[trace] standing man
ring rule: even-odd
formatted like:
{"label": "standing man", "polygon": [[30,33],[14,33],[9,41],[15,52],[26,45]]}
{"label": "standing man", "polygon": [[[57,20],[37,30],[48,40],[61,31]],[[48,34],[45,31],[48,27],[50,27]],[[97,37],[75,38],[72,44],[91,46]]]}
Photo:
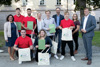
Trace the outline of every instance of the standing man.
{"label": "standing man", "polygon": [[63,21],[64,17],[64,16],[60,14],[60,10],[61,10],[58,6],[56,9],[56,13],[58,14],[53,15],[54,20],[55,18],[56,26],[56,31],[55,36],[57,37],[58,34],[58,46],[57,53],[60,53],[61,39],[61,30],[58,28],[61,22],[62,19]]}
{"label": "standing man", "polygon": [[[43,28],[46,32],[48,37],[49,36],[51,39],[52,41],[54,36],[55,36],[55,32],[53,33],[48,32],[50,31],[49,25],[52,24],[54,24],[55,26],[55,30],[56,28],[56,27],[55,19],[50,16],[51,15],[51,11],[47,10],[46,12],[45,10],[46,17],[43,22]],[[57,59],[59,59],[57,55],[55,55],[53,56]]]}
{"label": "standing man", "polygon": [[[31,16],[32,11],[29,7],[27,10],[27,14],[28,16],[24,18],[22,23],[23,23],[25,27],[24,27],[26,30],[26,35],[30,37],[31,37],[31,35],[34,31],[36,28],[36,19],[35,18]],[[33,30],[31,30],[26,26],[28,26],[28,22],[31,22],[29,21],[33,22]]]}
{"label": "standing man", "polygon": [[55,36],[55,33],[51,33],[49,32],[50,30],[49,26],[50,24],[54,24],[56,28],[56,24],[54,18],[51,17],[50,14],[51,16],[51,11],[47,10],[46,12],[45,10],[46,17],[43,22],[43,28],[46,32],[48,37],[49,36],[53,41],[53,37]]}
{"label": "standing man", "polygon": [[82,18],[81,25],[80,29],[81,29],[83,39],[84,45],[86,52],[86,57],[81,60],[88,60],[87,65],[91,65],[92,61],[92,41],[94,34],[94,30],[96,27],[96,22],[95,17],[89,14],[89,8],[85,8],[84,11],[85,16]]}
{"label": "standing man", "polygon": [[[21,22],[21,24],[24,18],[24,17],[25,16],[21,15],[20,11],[21,12],[20,8],[16,8],[16,15],[14,15],[14,22]],[[18,30],[19,34],[19,36],[21,36],[20,32],[22,31],[20,30]],[[21,26],[23,27],[22,23]]]}

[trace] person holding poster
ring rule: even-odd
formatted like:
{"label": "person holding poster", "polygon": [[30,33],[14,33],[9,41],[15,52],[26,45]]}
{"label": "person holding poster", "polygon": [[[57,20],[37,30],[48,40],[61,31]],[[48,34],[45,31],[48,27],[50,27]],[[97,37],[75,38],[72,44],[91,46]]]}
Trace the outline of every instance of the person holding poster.
{"label": "person holding poster", "polygon": [[[16,54],[18,58],[18,51],[19,49],[30,48],[31,52],[30,50],[31,60],[33,57],[33,46],[31,38],[30,39],[27,35],[26,37],[26,31],[27,30],[23,29],[21,31],[21,36],[17,38],[14,45],[14,49],[16,50]],[[20,60],[19,64],[23,63],[21,62]]]}
{"label": "person holding poster", "polygon": [[24,27],[26,30],[26,35],[30,37],[32,36],[29,34],[33,34],[35,29],[36,29],[36,19],[35,18],[31,16],[32,11],[29,7],[27,10],[27,14],[28,16],[24,18],[22,23],[23,23],[25,27]]}
{"label": "person holding poster", "polygon": [[[45,30],[41,29],[39,33],[37,38],[35,39],[34,46],[37,50],[36,49],[36,54],[35,59],[38,63],[38,52],[41,52],[43,50],[45,51],[43,52],[48,51],[46,50],[52,46],[52,44],[51,39],[47,36]],[[51,48],[48,52],[51,58]]]}
{"label": "person holding poster", "polygon": [[16,8],[16,15],[14,15],[14,22],[16,22],[18,28],[19,36],[21,36],[20,31],[21,33],[21,25],[23,28],[22,22],[24,18],[24,17],[25,16],[21,15],[20,11],[21,12],[20,8]]}
{"label": "person holding poster", "polygon": [[[43,28],[46,32],[47,33],[47,37],[48,35],[53,41],[53,36],[55,35],[55,31],[56,25],[54,18],[50,17],[51,11],[47,10],[46,12],[45,10],[46,18],[44,19]],[[52,27],[52,25],[53,25],[53,26]]]}
{"label": "person holding poster", "polygon": [[[61,21],[61,23],[59,27],[61,29],[65,29],[66,28],[72,30],[75,26],[73,21],[69,19],[69,12],[66,11],[64,14],[64,17],[65,19]],[[74,58],[73,45],[73,41],[71,40],[68,41],[62,40],[61,51],[62,49],[61,53],[62,57],[61,55],[60,60],[63,60],[65,56],[65,50],[66,44],[67,42],[70,49],[70,52],[71,58],[74,62],[76,59]],[[63,31],[62,32],[63,34]],[[66,30],[66,32],[67,32],[67,31]],[[72,34],[71,33],[71,35],[72,35]]]}

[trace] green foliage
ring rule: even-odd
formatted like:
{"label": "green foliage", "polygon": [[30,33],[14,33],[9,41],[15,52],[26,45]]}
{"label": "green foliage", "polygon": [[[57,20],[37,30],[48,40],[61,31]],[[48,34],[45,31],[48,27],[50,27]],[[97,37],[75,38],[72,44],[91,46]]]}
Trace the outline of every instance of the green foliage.
{"label": "green foliage", "polygon": [[[11,5],[12,1],[13,0],[0,0],[0,5]],[[21,1],[19,0],[15,0],[15,2]]]}
{"label": "green foliage", "polygon": [[[86,3],[90,9],[91,9],[90,6],[91,6],[95,7],[93,8],[96,9],[100,8],[100,0],[88,0],[84,0],[85,1],[87,2]],[[85,2],[82,2],[83,0],[81,0],[79,1],[81,2],[78,2],[79,0],[75,0],[74,1],[75,6],[76,4],[75,10],[83,10],[84,8],[84,6],[81,6],[80,3],[84,3],[85,3]]]}

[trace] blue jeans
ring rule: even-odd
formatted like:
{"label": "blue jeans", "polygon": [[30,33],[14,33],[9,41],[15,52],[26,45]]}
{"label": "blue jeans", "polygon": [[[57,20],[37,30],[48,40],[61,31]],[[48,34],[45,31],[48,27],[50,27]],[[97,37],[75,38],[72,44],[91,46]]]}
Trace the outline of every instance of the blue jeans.
{"label": "blue jeans", "polygon": [[60,50],[61,44],[61,39],[62,31],[60,29],[56,29],[55,37],[56,39],[58,34],[58,50]]}

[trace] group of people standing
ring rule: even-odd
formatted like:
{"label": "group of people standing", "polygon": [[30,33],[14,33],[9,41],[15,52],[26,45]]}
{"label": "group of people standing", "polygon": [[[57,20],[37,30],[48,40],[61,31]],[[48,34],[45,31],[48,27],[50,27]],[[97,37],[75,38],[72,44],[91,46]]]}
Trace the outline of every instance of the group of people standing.
{"label": "group of people standing", "polygon": [[[87,8],[84,9],[84,14],[86,15],[82,18],[81,25],[78,19],[78,15],[77,14],[73,14],[72,19],[72,21],[69,17],[70,13],[68,11],[64,12],[64,16],[60,14],[60,10],[62,10],[58,7],[57,6],[56,11],[57,14],[56,14],[51,17],[51,11],[47,10],[46,12],[45,10],[46,18],[44,19],[41,18],[42,15],[39,11],[37,14],[37,19],[33,17],[32,18],[31,12],[32,14],[32,10],[29,7],[27,10],[27,15],[29,16],[25,17],[19,12],[21,12],[20,8],[16,8],[16,15],[11,15],[11,14],[7,16],[7,21],[4,25],[4,35],[6,43],[6,46],[8,46],[8,52],[10,56],[10,59],[13,60],[14,60],[14,54],[16,50],[16,54],[18,57],[18,49],[26,48],[30,48],[31,52],[30,55],[31,53],[31,58],[33,58],[33,45],[35,49],[36,47],[36,51],[35,58],[38,63],[38,52],[40,52],[43,50],[39,50],[38,47],[38,40],[40,39],[44,39],[45,41],[45,47],[46,47],[45,51],[50,47],[52,47],[52,40],[55,40],[57,37],[58,35],[58,46],[57,53],[61,53],[60,61],[61,60],[63,60],[65,56],[65,51],[66,43],[68,44],[70,51],[71,58],[73,61],[77,61],[76,60],[74,56],[74,54],[77,54],[78,52],[78,48],[79,44],[78,43],[79,29],[81,30],[83,38],[84,45],[86,50],[86,58],[82,59],[83,60],[88,60],[88,63],[86,64],[90,65],[92,61],[92,41],[94,34],[94,29],[96,26],[96,21],[94,17],[95,16],[90,15],[89,13],[89,9]],[[62,29],[65,29],[63,28],[68,28],[72,30],[72,33],[73,39],[75,43],[75,49],[74,51],[73,45],[73,41],[65,41],[61,40],[62,33]],[[55,31],[55,33],[51,33],[49,32],[50,30],[49,26],[50,24],[54,24],[55,26],[56,33]],[[33,30],[31,30],[26,26],[28,26],[27,23],[28,21],[32,21],[33,23]],[[17,22],[21,22],[21,24],[22,30],[18,30],[16,23]],[[35,37],[35,41],[33,44],[31,39],[32,38],[30,38],[32,34],[35,34],[36,38]],[[57,59],[59,59],[59,58],[56,53],[56,55],[53,56]],[[51,48],[48,52],[50,55],[51,58]],[[13,47],[12,49],[10,48]],[[20,63],[22,63],[21,61]]]}

